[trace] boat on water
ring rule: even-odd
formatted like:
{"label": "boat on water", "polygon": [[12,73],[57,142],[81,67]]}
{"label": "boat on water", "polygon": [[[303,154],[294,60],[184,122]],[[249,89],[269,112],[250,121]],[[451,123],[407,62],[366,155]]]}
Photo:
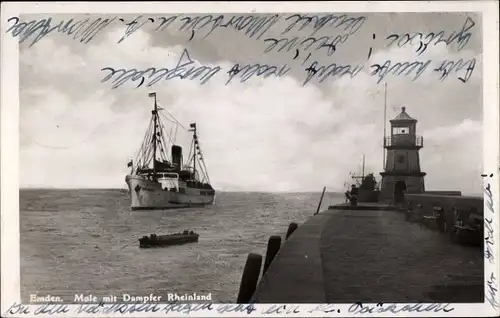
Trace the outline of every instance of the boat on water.
{"label": "boat on water", "polygon": [[145,236],[139,239],[139,247],[144,248],[163,247],[198,242],[199,234],[192,231],[185,230],[181,233],[177,233],[166,235],[161,235],[157,236],[156,234],[151,234],[149,237]]}
{"label": "boat on water", "polygon": [[[131,168],[130,173],[124,178],[128,188],[131,202],[130,206],[132,210],[145,209],[170,209],[209,205],[214,203],[215,197],[215,191],[211,184],[200,146],[196,123],[191,123],[188,131],[192,133],[191,145],[189,149],[188,159],[184,163],[183,148],[175,143],[178,127],[184,128],[167,110],[167,115],[162,112],[163,108],[158,107],[156,93],[150,93],[149,97],[154,98],[154,106],[149,124],[141,146],[134,160],[130,160],[127,166]],[[175,126],[167,132],[166,125],[167,121]]]}
{"label": "boat on water", "polygon": [[361,175],[357,175],[351,172],[351,177],[353,181],[351,189],[346,191],[346,199],[350,201],[351,203],[356,202],[369,202],[371,203],[379,201],[379,185],[373,173],[365,174],[365,156],[363,156],[362,173]]}

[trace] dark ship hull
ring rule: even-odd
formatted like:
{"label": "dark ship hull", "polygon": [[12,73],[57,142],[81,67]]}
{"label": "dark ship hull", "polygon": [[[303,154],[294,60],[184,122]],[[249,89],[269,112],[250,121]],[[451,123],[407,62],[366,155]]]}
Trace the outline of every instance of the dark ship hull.
{"label": "dark ship hull", "polygon": [[379,191],[377,190],[369,190],[371,189],[366,190],[362,190],[360,189],[357,196],[358,196],[358,202],[376,203],[377,202],[379,201]]}
{"label": "dark ship hull", "polygon": [[378,185],[373,173],[368,174],[364,176],[364,156],[363,158],[363,174],[360,176],[352,175],[352,179],[354,179],[356,184],[353,184],[351,190],[346,192],[346,199],[350,200],[351,196],[354,194],[356,202],[360,202],[373,203],[379,202],[379,193]]}

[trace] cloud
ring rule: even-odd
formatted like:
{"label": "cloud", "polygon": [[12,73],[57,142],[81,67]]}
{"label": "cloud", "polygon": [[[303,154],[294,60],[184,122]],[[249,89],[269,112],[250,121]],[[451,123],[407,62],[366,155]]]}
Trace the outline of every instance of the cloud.
{"label": "cloud", "polygon": [[[461,122],[454,125],[442,127],[438,127],[423,132],[424,136],[424,148],[422,155],[422,169],[428,172],[427,182],[435,188],[441,189],[460,190],[466,193],[470,193],[474,194],[481,193],[482,180],[480,175],[482,171],[483,146],[482,141],[482,122],[466,119]],[[435,167],[442,167],[438,174],[434,172]],[[463,186],[464,180],[468,180],[469,186]]]}
{"label": "cloud", "polygon": [[[280,78],[255,78],[243,84],[234,81],[231,85],[224,86],[227,77],[222,72],[203,86],[194,80],[173,80],[156,84],[154,88],[161,104],[183,123],[197,121],[200,132],[200,141],[211,179],[215,187],[222,190],[291,191],[321,190],[324,185],[331,191],[341,190],[351,171],[359,172],[362,155],[367,155],[367,171],[380,172],[382,165],[383,107],[384,103],[383,85],[376,85],[366,70],[353,80],[332,80],[319,85],[302,86],[303,78],[288,76]],[[109,89],[109,83],[99,83],[104,74],[100,70],[105,66],[133,68],[174,66],[185,47],[173,44],[166,47],[154,46],[150,35],[140,29],[119,45],[115,44],[123,33],[113,29],[98,42],[87,45],[63,46],[55,39],[45,39],[32,48],[21,50],[21,184],[25,186],[80,187],[122,187],[127,170],[126,164],[139,148],[147,126],[152,105],[147,95],[150,89],[125,85],[115,90]],[[467,188],[481,165],[480,152],[461,152],[460,148],[476,149],[481,137],[480,118],[471,115],[481,113],[479,93],[473,93],[479,74],[467,86],[455,79],[441,82],[430,80],[431,72],[425,80],[413,82],[403,77],[390,79],[388,118],[397,115],[391,108],[406,105],[409,113],[419,120],[419,131],[435,148],[423,149],[422,164],[429,176],[429,188],[448,188],[442,172],[452,162],[463,177],[453,176],[451,184]],[[409,49],[392,49],[376,53],[372,59],[407,59],[416,55]],[[220,66],[227,72],[235,58],[218,52]],[[442,47],[428,53],[433,58],[452,54]],[[204,65],[203,52],[190,50],[191,57]],[[187,146],[188,132],[179,131],[179,142]],[[249,47],[241,49],[250,52],[252,42],[247,42]]]}

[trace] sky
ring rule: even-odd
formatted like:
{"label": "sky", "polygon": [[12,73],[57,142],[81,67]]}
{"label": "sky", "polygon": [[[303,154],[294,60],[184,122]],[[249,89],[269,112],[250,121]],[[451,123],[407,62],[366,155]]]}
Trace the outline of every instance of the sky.
{"label": "sky", "polygon": [[[118,44],[126,29],[118,19],[102,30],[87,45],[57,32],[51,33],[31,47],[28,40],[20,44],[20,187],[83,188],[124,188],[128,162],[139,148],[149,121],[152,102],[147,93],[156,91],[159,104],[171,113],[186,127],[193,121],[197,122],[202,149],[213,188],[224,191],[266,191],[273,192],[320,191],[324,185],[330,191],[343,191],[350,172],[361,173],[362,155],[366,157],[365,172],[374,172],[379,179],[382,167],[384,124],[384,84],[387,83],[387,120],[397,116],[403,105],[409,115],[417,119],[417,134],[424,137],[424,148],[420,150],[421,169],[426,173],[426,190],[460,190],[464,193],[481,193],[482,156],[482,75],[481,16],[463,13],[353,13],[353,17],[364,17],[363,23],[329,56],[325,50],[301,49],[295,60],[296,50],[264,53],[269,44],[265,38],[307,37],[313,30],[311,25],[302,30],[294,29],[284,35],[280,35],[290,22],[285,14],[259,40],[230,28],[218,28],[205,38],[208,28],[194,32],[179,30],[180,22],[175,20],[167,29],[154,31],[161,15],[153,16],[155,23],[147,23]],[[109,73],[100,71],[104,67],[145,69],[151,67],[174,68],[185,48],[196,64],[222,68],[221,72],[202,85],[199,80],[176,79],[158,82],[152,87],[136,87],[137,83],[127,83],[113,90],[110,82],[100,82]],[[468,16],[474,23],[468,43],[460,51],[455,43],[431,45],[420,56],[416,52],[418,45],[388,46],[387,36],[409,32],[436,33],[443,31],[446,37],[462,28]],[[411,76],[386,76],[379,84],[371,72],[370,65],[387,61],[407,62],[431,60],[431,66],[415,81]],[[280,77],[254,77],[241,84],[236,76],[228,86],[226,73],[236,63],[243,65],[264,64],[289,67],[291,71]],[[321,83],[314,79],[304,86],[305,70],[313,61],[326,66],[332,63],[365,66],[355,77],[330,77]],[[466,71],[452,72],[441,82],[435,69],[445,60],[468,60],[476,58],[476,66],[466,84],[458,79]],[[350,28],[324,26],[315,36],[345,34]],[[85,15],[55,15],[52,22],[70,19],[99,18]],[[20,18],[25,21],[47,17],[42,15],[24,15]],[[187,141],[190,133],[180,130],[179,142]],[[136,17],[122,15],[125,23]]]}

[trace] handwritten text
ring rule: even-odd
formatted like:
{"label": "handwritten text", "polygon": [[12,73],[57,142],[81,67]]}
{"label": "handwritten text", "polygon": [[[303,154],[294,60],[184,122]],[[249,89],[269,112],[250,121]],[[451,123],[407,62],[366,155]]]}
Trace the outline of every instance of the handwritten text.
{"label": "handwritten text", "polygon": [[416,52],[419,56],[426,51],[431,44],[435,46],[441,43],[448,45],[455,44],[457,45],[457,51],[462,50],[468,43],[472,37],[471,30],[475,26],[475,22],[469,17],[467,17],[464,23],[459,31],[452,31],[446,38],[445,31],[431,32],[426,34],[419,32],[400,34],[390,34],[386,39],[391,41],[387,45],[387,47],[397,46],[398,47],[402,47],[406,45],[411,45],[416,46]]}
{"label": "handwritten text", "polygon": [[[495,270],[497,268],[495,260],[495,256],[493,251],[495,246],[494,233],[495,224],[494,223],[494,214],[495,214],[493,198],[493,192],[491,188],[491,184],[488,182],[484,189],[486,208],[484,217],[485,237],[485,257],[489,262]],[[496,311],[499,307],[498,299],[497,295],[498,289],[497,279],[494,272],[492,271],[488,274],[486,274],[487,279],[485,297],[486,300]],[[489,215],[487,215],[489,211]]]}
{"label": "handwritten text", "polygon": [[[388,77],[406,77],[416,82],[425,72],[432,71],[437,81],[444,81],[452,77],[464,83],[470,82],[476,67],[476,58],[454,57],[444,57],[440,59],[415,59],[410,56],[406,59],[392,59],[379,54],[376,59],[372,58],[374,51],[373,44],[379,37],[371,31],[365,32],[368,17],[363,15],[349,14],[295,14],[234,14],[230,15],[224,14],[152,16],[138,15],[127,19],[116,16],[101,18],[69,19],[56,22],[53,17],[24,21],[16,16],[8,18],[9,26],[6,33],[18,38],[20,43],[26,42],[32,47],[51,34],[59,33],[68,36],[83,44],[88,44],[113,23],[121,23],[124,32],[116,37],[116,43],[121,44],[140,30],[157,33],[166,31],[187,32],[186,43],[196,39],[201,40],[207,39],[218,31],[224,29],[226,33],[243,35],[262,44],[263,53],[294,53],[290,60],[274,64],[269,62],[255,61],[241,63],[235,60],[228,70],[219,65],[203,65],[193,60],[186,47],[177,62],[170,67],[152,65],[144,69],[133,68],[126,65],[114,66],[101,64],[101,72],[106,72],[100,82],[111,83],[112,90],[131,82],[137,87],[145,86],[150,87],[158,83],[175,79],[197,81],[201,86],[222,73],[227,76],[226,85],[236,82],[244,83],[253,78],[279,78],[287,76],[303,76],[303,86],[313,83],[324,83],[327,79],[348,78],[352,79],[362,74],[374,77],[377,84],[387,81]],[[416,57],[438,45],[455,46],[457,53],[464,49],[471,40],[476,23],[471,17],[465,17],[462,23],[452,30],[432,30],[425,32],[392,32],[383,37],[385,48],[412,46],[416,47]],[[345,62],[338,58],[327,60],[325,58],[335,56],[340,46],[345,44],[356,36],[366,47],[369,65],[358,59],[355,63]],[[318,54],[327,55],[319,59]]]}
{"label": "handwritten text", "polygon": [[73,39],[81,42],[85,44],[89,43],[96,35],[115,20],[115,17],[106,19],[98,18],[91,21],[90,19],[80,20],[76,20],[72,19],[53,24],[52,18],[38,20],[34,20],[27,22],[20,22],[19,17],[11,17],[6,21],[14,23],[7,29],[6,33],[11,33],[13,37],[19,37],[19,44],[31,38],[31,44],[28,46],[31,47],[44,38],[44,37],[53,32],[57,32],[66,35],[73,35]]}
{"label": "handwritten text", "polygon": [[144,70],[130,69],[115,69],[112,67],[106,67],[100,70],[103,71],[107,71],[110,73],[100,81],[104,83],[113,78],[112,84],[113,82],[112,88],[115,89],[129,81],[139,81],[138,87],[142,86],[147,79],[146,87],[150,87],[162,80],[167,81],[175,78],[191,80],[198,79],[203,85],[222,69],[218,66],[213,67],[205,66],[195,66],[195,62],[190,57],[188,52],[185,48],[175,67],[170,69],[166,68],[157,69],[153,67],[148,68]]}
{"label": "handwritten text", "polygon": [[380,303],[375,306],[364,305],[361,303],[357,303],[350,306],[349,313],[360,314],[387,313],[392,313],[396,314],[402,312],[436,312],[436,313],[441,311],[446,312],[450,312],[455,309],[449,304],[406,304],[402,305],[392,304],[386,304]]}

